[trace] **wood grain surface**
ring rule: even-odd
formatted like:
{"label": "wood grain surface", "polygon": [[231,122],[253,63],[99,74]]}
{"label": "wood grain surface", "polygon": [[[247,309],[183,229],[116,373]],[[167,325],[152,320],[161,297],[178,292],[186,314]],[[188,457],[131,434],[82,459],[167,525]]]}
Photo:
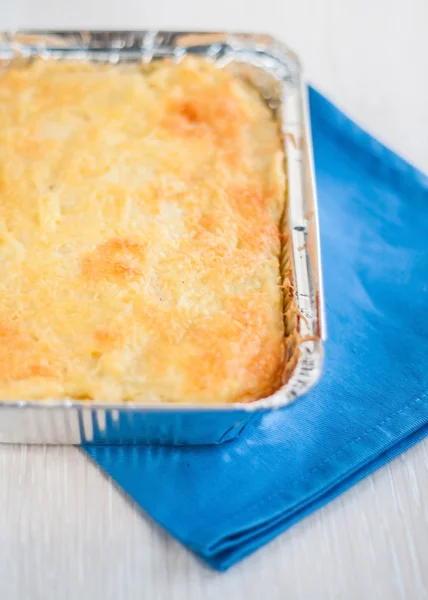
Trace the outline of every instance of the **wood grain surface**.
{"label": "wood grain surface", "polygon": [[142,598],[152,600],[189,600],[246,599],[292,600],[368,599],[373,600],[428,599],[428,443],[423,442],[281,536],[264,548],[224,574],[213,573],[134,507],[77,448],[11,446],[2,448],[0,454],[0,598],[10,600],[110,600]]}
{"label": "wood grain surface", "polygon": [[[264,598],[271,600],[428,599],[428,441],[422,443],[299,524],[225,574],[213,573],[135,508],[77,448],[0,446],[0,600],[167,600],[253,600]],[[197,0],[91,0],[14,0],[0,0],[0,28],[18,27],[83,28],[146,28],[254,30],[272,33],[296,49],[302,57],[310,80],[364,126],[422,169],[428,170],[428,0],[219,0],[210,3]]]}

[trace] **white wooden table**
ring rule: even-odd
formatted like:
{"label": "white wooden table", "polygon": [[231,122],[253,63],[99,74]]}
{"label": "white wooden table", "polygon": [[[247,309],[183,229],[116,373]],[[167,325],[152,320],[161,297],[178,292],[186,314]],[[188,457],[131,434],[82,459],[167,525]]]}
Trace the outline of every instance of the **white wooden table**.
{"label": "white wooden table", "polygon": [[[0,446],[0,600],[124,600],[142,598],[149,600],[255,600],[264,597],[270,600],[379,599],[428,599],[428,444],[426,440],[225,574],[212,573],[134,507],[76,448]],[[0,0],[0,28],[23,26],[37,28],[129,28],[216,29],[265,31],[276,35],[300,53],[311,81],[363,125],[422,169],[428,171],[428,0],[257,0],[218,0],[210,3],[199,0],[91,0]]]}

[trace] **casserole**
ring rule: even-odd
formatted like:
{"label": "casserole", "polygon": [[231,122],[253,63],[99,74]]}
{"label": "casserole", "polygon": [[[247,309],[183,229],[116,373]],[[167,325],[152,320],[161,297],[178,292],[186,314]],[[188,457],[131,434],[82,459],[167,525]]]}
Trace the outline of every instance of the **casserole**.
{"label": "casserole", "polygon": [[[65,343],[58,349],[50,339],[39,341],[47,325],[29,331],[3,318],[4,372],[15,373],[12,386],[3,386],[0,440],[54,443],[217,443],[234,437],[257,412],[287,403],[308,389],[319,375],[321,361],[322,305],[315,201],[307,118],[299,65],[293,54],[266,36],[135,32],[45,33],[3,35],[0,51],[6,73],[31,92],[30,77],[36,78],[33,94],[45,86],[38,104],[31,98],[39,127],[33,137],[15,135],[14,146],[33,169],[34,155],[40,152],[40,128],[58,128],[58,120],[42,120],[59,107],[46,104],[46,98],[65,98],[60,110],[89,122],[75,154],[67,153],[58,170],[43,180],[38,167],[37,215],[41,227],[29,262],[21,257],[15,230],[8,225],[2,235],[17,252],[10,273],[16,273],[18,264],[31,265],[35,282],[24,295],[37,324],[52,323],[58,313]],[[52,234],[58,248],[62,220],[67,233],[59,264],[78,264],[78,279],[70,281],[68,271],[61,289],[55,265],[47,264],[52,254]],[[155,177],[145,176],[144,219],[139,221],[129,194],[143,191],[129,186],[135,174],[128,165],[143,164]],[[125,105],[130,115],[126,145],[103,159],[103,148],[111,149],[111,120],[123,119]],[[145,121],[130,152],[129,134],[135,135],[140,113],[162,121],[160,134],[147,133]],[[81,280],[92,293],[71,303],[70,321],[59,308],[58,299],[82,291]],[[112,219],[126,222],[125,230],[115,223],[106,228],[106,212],[99,214],[102,203],[121,209]],[[111,301],[124,291],[128,297],[143,280],[145,292],[123,306]],[[137,90],[142,80],[151,93],[161,90],[154,102],[144,105],[145,95]],[[165,281],[147,279],[155,264],[164,278],[171,260],[174,266]],[[70,189],[84,178],[104,184],[84,188],[70,195]],[[68,151],[75,131],[64,127]],[[57,295],[43,295],[36,306],[37,291],[54,290]],[[93,119],[107,114],[106,121],[93,128]],[[74,353],[64,368],[63,356],[71,349]],[[41,246],[48,249],[35,270]],[[11,345],[17,348],[15,361],[9,362]],[[95,145],[82,157],[83,143]],[[171,179],[171,159],[174,167],[181,175]],[[191,224],[186,231],[177,231],[188,218]],[[147,212],[156,197],[156,206],[149,220]],[[184,171],[192,185],[183,189]],[[157,146],[152,162],[147,147]],[[30,197],[21,217],[34,205]],[[78,203],[88,200],[88,214]],[[71,232],[75,231],[75,244],[70,251]],[[167,231],[168,239],[161,244],[158,238]],[[128,152],[131,161],[118,166]],[[63,213],[75,216],[75,220],[62,219]],[[53,140],[65,137],[62,129]],[[127,186],[121,186],[125,170]],[[288,179],[286,196],[283,175]],[[94,199],[87,198],[95,186]],[[111,99],[124,93],[117,103]]]}

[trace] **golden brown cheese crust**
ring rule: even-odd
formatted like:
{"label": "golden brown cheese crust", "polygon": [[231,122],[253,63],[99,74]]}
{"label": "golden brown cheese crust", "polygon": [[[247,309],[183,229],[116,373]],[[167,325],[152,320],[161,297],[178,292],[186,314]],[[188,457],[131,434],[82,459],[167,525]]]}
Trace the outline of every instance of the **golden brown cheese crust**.
{"label": "golden brown cheese crust", "polygon": [[279,386],[285,358],[282,295],[279,269],[279,224],[284,202],[283,158],[278,131],[271,113],[251,86],[203,59],[187,59],[177,65],[165,61],[145,74],[138,65],[112,66],[39,60],[20,68],[8,68],[0,76],[0,399],[80,398],[108,402],[134,401],[217,402],[246,401],[266,396]]}

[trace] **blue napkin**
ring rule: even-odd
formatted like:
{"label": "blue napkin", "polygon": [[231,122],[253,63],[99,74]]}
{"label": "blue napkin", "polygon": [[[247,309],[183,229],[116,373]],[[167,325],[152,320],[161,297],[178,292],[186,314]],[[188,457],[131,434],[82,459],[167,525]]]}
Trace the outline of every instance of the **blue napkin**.
{"label": "blue napkin", "polygon": [[314,391],[291,406],[262,416],[250,424],[238,440],[216,447],[173,448],[163,447],[88,447],[84,449],[129,496],[167,530],[216,569],[225,570],[421,439],[428,431],[428,179],[369,136],[314,90],[309,90],[320,210],[321,239],[329,332],[324,377]]}

